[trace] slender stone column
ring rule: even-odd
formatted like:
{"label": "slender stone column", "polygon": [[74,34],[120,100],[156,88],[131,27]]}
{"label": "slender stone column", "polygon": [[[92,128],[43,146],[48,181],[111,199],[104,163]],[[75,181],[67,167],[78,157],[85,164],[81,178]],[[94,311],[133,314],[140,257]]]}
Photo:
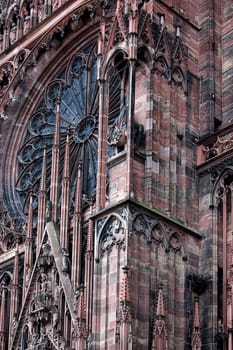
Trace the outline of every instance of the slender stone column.
{"label": "slender stone column", "polygon": [[13,327],[13,323],[16,321],[15,318],[17,319],[18,315],[19,301],[19,241],[17,238],[14,264],[13,277],[11,290],[11,294],[10,313],[10,325],[9,330],[10,328],[9,339],[9,344],[11,344],[11,340],[13,336],[13,331],[12,333]]}
{"label": "slender stone column", "polygon": [[228,310],[227,314],[228,336],[228,350],[232,350],[233,348],[233,186],[232,183],[230,187],[231,193],[231,253],[229,271],[229,291]]}
{"label": "slender stone column", "polygon": [[128,102],[128,110],[127,133],[127,188],[128,196],[132,197],[134,196],[133,181],[132,175],[133,173],[133,163],[134,143],[133,134],[134,122],[135,100],[135,79],[137,52],[137,38],[138,22],[138,18],[137,14],[138,12],[137,5],[137,1],[131,1],[131,9],[129,19],[129,79]]}
{"label": "slender stone column", "polygon": [[82,169],[82,165],[80,161],[78,168],[78,174],[76,188],[75,206],[75,210],[73,220],[73,234],[72,257],[72,268],[71,279],[74,290],[78,287],[80,282],[81,264],[82,242],[81,218],[81,214],[82,190],[82,181],[81,177]]}
{"label": "slender stone column", "polygon": [[33,266],[32,267],[33,261],[33,253],[32,249],[33,241],[33,194],[31,193],[30,195],[29,206],[27,224],[27,230],[25,244],[24,266],[24,270],[23,289],[23,301],[25,296],[32,270]]}
{"label": "slender stone column", "polygon": [[6,337],[5,328],[5,320],[7,316],[6,313],[6,302],[7,288],[5,284],[3,282],[2,287],[1,305],[0,314],[0,349],[5,349],[5,335]]}
{"label": "slender stone column", "polygon": [[57,100],[56,121],[55,126],[54,136],[52,150],[52,159],[51,170],[50,199],[52,203],[52,218],[55,223],[57,222],[58,216],[58,189],[59,173],[59,169],[60,147],[60,106],[61,100],[59,95],[57,98]]}
{"label": "slender stone column", "polygon": [[36,239],[38,249],[37,250],[39,253],[39,248],[43,234],[45,226],[46,216],[46,199],[47,201],[46,192],[46,148],[44,148],[43,157],[42,167],[40,184],[40,188],[38,196],[38,215],[37,234],[37,241]]}
{"label": "slender stone column", "polygon": [[106,174],[107,164],[106,166],[107,158],[107,138],[108,116],[108,92],[106,80],[102,79],[99,82],[99,123],[98,146],[98,161],[97,178],[96,201],[96,207],[97,211],[105,207],[106,193]]}
{"label": "slender stone column", "polygon": [[227,311],[226,313],[227,307],[227,196],[228,188],[224,188],[223,201],[223,321],[224,329],[227,329]]}
{"label": "slender stone column", "polygon": [[87,242],[87,248],[85,258],[85,276],[86,298],[86,313],[87,329],[90,333],[91,329],[92,313],[92,296],[93,274],[93,221],[92,217],[93,211],[93,203],[91,203],[90,206],[90,215],[88,227]]}
{"label": "slender stone column", "polygon": [[77,330],[77,341],[76,350],[84,350],[85,348],[87,335],[86,328],[86,313],[85,296],[83,284],[79,289],[79,293],[77,307],[77,325],[78,329]]}
{"label": "slender stone column", "polygon": [[67,133],[66,141],[65,154],[64,164],[63,179],[62,183],[61,210],[61,215],[60,232],[60,236],[61,248],[63,248],[67,251],[68,251],[69,245],[68,233],[69,223],[69,216],[70,194],[70,154],[69,156],[70,149],[69,145],[70,139],[70,132],[68,128]]}

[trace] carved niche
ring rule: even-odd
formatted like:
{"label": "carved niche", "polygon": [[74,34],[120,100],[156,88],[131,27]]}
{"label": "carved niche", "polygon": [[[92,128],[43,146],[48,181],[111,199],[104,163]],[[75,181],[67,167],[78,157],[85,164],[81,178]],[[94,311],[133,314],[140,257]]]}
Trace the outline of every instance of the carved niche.
{"label": "carved niche", "polygon": [[97,239],[96,254],[96,258],[97,260],[105,254],[105,252],[109,252],[110,253],[113,247],[114,246],[115,246],[120,249],[125,249],[125,237],[126,231],[124,223],[121,217],[117,214],[111,214],[105,221],[100,231]]}

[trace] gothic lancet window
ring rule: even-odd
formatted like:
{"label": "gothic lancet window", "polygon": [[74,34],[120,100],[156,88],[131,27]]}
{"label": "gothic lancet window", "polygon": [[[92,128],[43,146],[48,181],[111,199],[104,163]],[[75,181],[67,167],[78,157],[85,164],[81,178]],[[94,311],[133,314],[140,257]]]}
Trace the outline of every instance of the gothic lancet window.
{"label": "gothic lancet window", "polygon": [[[56,120],[56,112],[58,97],[60,100],[60,160],[59,177],[62,178],[67,128],[70,130],[70,169],[71,191],[71,200],[74,201],[78,170],[78,164],[82,160],[82,188],[83,194],[87,197],[94,197],[96,189],[97,158],[98,136],[99,98],[99,88],[97,78],[97,61],[96,44],[88,46],[74,54],[58,76],[49,83],[39,104],[35,111],[32,112],[28,125],[26,135],[22,146],[18,153],[18,158],[19,168],[16,186],[20,200],[20,207],[22,212],[26,210],[28,204],[29,192],[32,191],[37,194],[39,190],[44,147],[46,147],[47,181],[47,191],[49,191],[53,138]],[[109,122],[110,124],[120,115],[121,99],[121,77],[118,71],[112,73],[109,79]],[[37,203],[35,198],[35,207],[37,207]]]}

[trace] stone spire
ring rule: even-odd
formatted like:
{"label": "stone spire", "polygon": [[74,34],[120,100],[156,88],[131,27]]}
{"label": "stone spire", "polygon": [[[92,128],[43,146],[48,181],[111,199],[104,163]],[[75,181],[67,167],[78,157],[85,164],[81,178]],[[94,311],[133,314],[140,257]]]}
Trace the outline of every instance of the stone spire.
{"label": "stone spire", "polygon": [[153,329],[153,333],[152,350],[168,350],[167,337],[167,332],[165,320],[164,306],[163,295],[163,287],[161,283],[159,286],[157,304],[155,311],[154,325]]}
{"label": "stone spire", "polygon": [[199,306],[198,301],[199,303],[199,297],[197,296],[195,296],[194,301],[194,319],[192,335],[192,339],[191,344],[192,346],[192,350],[201,350],[202,343],[201,342],[200,322],[199,315]]}

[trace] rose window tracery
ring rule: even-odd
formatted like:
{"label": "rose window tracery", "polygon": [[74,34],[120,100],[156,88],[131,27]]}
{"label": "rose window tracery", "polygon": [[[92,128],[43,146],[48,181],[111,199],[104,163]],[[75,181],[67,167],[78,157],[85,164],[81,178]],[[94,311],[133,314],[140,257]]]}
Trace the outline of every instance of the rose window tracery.
{"label": "rose window tracery", "polygon": [[[48,85],[41,101],[36,109],[31,115],[23,145],[18,153],[19,171],[16,186],[20,199],[21,206],[24,210],[27,205],[29,197],[29,192],[32,191],[37,194],[39,190],[44,147],[46,147],[47,187],[49,192],[53,140],[56,120],[56,112],[58,101],[60,101],[60,150],[59,183],[61,183],[62,177],[66,138],[67,129],[69,128],[71,137],[70,140],[70,169],[71,191],[71,200],[74,199],[78,170],[78,165],[80,161],[82,162],[83,194],[88,197],[95,195],[96,185],[97,160],[99,104],[99,89],[97,79],[97,60],[96,45],[92,45],[72,56],[70,60],[57,78],[51,81]],[[121,76],[118,70],[113,69],[109,78],[109,129],[120,114],[122,102]],[[33,205],[37,206],[36,198]]]}

